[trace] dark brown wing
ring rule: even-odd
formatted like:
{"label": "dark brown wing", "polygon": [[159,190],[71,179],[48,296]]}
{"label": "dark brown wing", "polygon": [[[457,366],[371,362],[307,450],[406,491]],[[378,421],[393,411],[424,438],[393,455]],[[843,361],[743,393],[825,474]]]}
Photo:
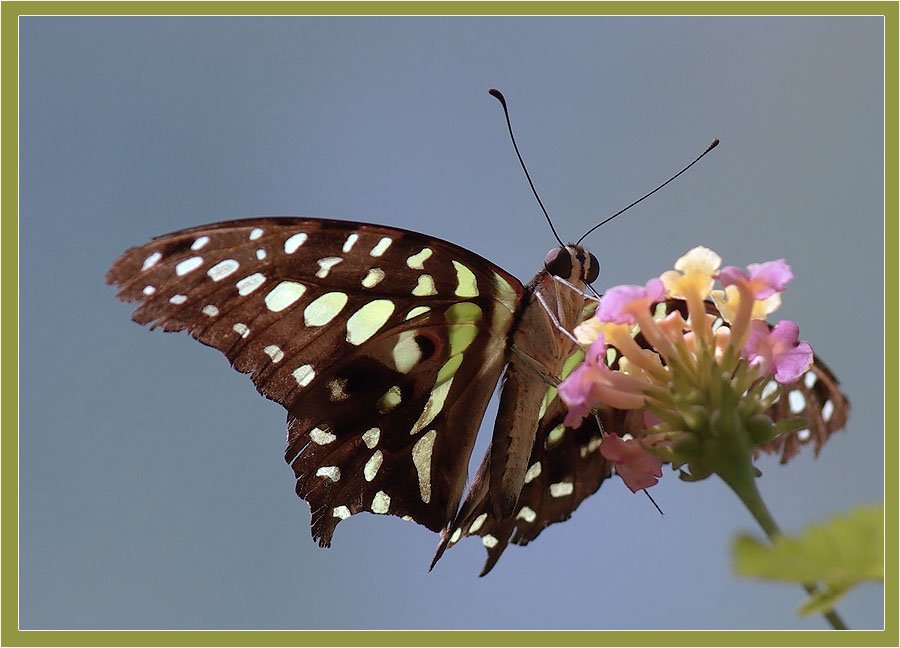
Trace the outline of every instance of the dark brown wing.
{"label": "dark brown wing", "polygon": [[[509,543],[524,545],[534,539],[551,524],[567,520],[584,499],[595,493],[611,472],[612,466],[599,453],[601,434],[595,418],[588,417],[578,429],[567,428],[563,423],[565,409],[559,398],[553,398],[542,417],[530,458],[526,479],[513,515],[500,519],[493,518],[491,510],[489,450],[470,487],[461,509],[451,525],[444,531],[432,563],[432,568],[445,550],[467,536],[478,535],[489,555],[480,574],[485,575],[492,569]],[[599,414],[605,433],[623,434],[637,432],[642,424],[642,412],[618,410],[604,408]]]}
{"label": "dark brown wing", "polygon": [[288,445],[285,457],[295,471],[297,494],[311,504],[313,537],[328,546],[336,523],[362,510],[407,517],[435,531],[443,528],[456,511],[465,480],[468,459],[485,408],[506,361],[506,339],[524,288],[514,277],[470,251],[418,233],[362,223],[296,218],[260,218],[202,226],[163,236],[124,253],[109,270],[107,281],[118,286],[121,300],[140,303],[132,319],[168,331],[187,331],[200,341],[223,352],[238,371],[249,373],[259,392],[288,409]]}

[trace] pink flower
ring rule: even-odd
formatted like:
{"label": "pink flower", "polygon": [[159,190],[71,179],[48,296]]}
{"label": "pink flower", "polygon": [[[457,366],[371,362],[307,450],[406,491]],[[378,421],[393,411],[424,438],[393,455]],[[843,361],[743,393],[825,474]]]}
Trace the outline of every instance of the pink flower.
{"label": "pink flower", "polygon": [[568,409],[564,423],[567,427],[578,428],[593,407],[601,403],[621,409],[633,409],[642,407],[645,401],[639,389],[645,384],[641,380],[611,371],[604,361],[606,350],[605,338],[601,333],[587,351],[583,363],[558,385],[558,394]]}
{"label": "pink flower", "polygon": [[808,342],[799,341],[799,327],[795,322],[788,320],[779,321],[771,330],[763,320],[753,320],[748,337],[741,354],[752,366],[756,366],[765,374],[773,374],[777,382],[787,384],[800,378],[813,364],[813,351]]}
{"label": "pink flower", "polygon": [[661,466],[663,462],[660,458],[644,449],[638,440],[634,439],[625,440],[612,432],[606,435],[600,445],[600,451],[603,457],[614,463],[617,473],[632,492],[651,487],[657,483],[662,474]]}
{"label": "pink flower", "polygon": [[718,277],[723,286],[742,284],[748,285],[752,291],[754,299],[765,299],[778,292],[782,292],[787,284],[794,276],[790,266],[782,259],[747,266],[749,274],[734,266],[728,266],[720,271]]}
{"label": "pink flower", "polygon": [[665,296],[665,288],[663,282],[658,278],[651,278],[644,287],[633,285],[623,285],[612,288],[605,293],[596,312],[596,317],[602,321],[623,324],[635,324],[636,320],[634,313],[638,310],[648,310],[651,304],[663,300]]}

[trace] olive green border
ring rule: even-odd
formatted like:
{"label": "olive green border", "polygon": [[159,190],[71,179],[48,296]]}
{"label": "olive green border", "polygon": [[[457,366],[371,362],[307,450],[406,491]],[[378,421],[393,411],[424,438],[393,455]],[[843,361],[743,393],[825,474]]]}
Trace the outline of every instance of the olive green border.
{"label": "olive green border", "polygon": [[[886,439],[886,573],[885,604],[887,628],[883,631],[853,631],[846,633],[827,631],[478,631],[120,631],[54,631],[18,629],[18,134],[18,17],[22,15],[348,15],[484,15],[488,14],[525,15],[686,15],[879,15],[885,18],[885,179],[885,289],[892,305],[898,293],[898,101],[898,6],[896,2],[696,2],[458,1],[249,2],[81,1],[4,1],[0,7],[0,110],[2,177],[0,283],[3,405],[0,456],[2,503],[0,555],[0,644],[7,646],[259,646],[321,645],[334,646],[536,646],[649,645],[700,646],[898,646],[898,530],[897,407],[885,410]],[[895,308],[886,311],[885,347],[886,393],[897,394],[898,327]]]}

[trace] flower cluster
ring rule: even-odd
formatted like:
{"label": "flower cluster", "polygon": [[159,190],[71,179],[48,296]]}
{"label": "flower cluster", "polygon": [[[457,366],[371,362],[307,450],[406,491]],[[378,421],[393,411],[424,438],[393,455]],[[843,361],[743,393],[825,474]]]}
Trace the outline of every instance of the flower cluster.
{"label": "flower cluster", "polygon": [[[795,420],[775,423],[765,415],[773,396],[763,388],[773,379],[783,385],[799,379],[814,362],[810,344],[800,341],[798,324],[785,320],[771,326],[764,319],[780,305],[780,294],[794,275],[784,259],[748,266],[746,271],[733,267],[720,268],[721,258],[708,248],[696,247],[677,261],[674,268],[640,286],[617,286],[604,294],[594,316],[574,330],[578,341],[588,348],[584,362],[559,385],[559,395],[569,408],[565,424],[576,428],[594,407],[602,405],[623,409],[645,409],[645,428],[639,438],[620,438],[611,430],[599,448],[633,492],[654,485],[661,475],[661,461],[671,461],[685,479],[700,479],[725,470],[721,462],[735,459],[735,451],[748,460],[753,447],[802,424]],[[714,289],[717,279],[722,289]]]}

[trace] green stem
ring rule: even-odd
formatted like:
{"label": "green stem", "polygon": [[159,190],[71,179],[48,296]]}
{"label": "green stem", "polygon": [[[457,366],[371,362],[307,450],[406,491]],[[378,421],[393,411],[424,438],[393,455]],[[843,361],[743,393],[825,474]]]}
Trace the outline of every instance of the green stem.
{"label": "green stem", "polygon": [[[774,541],[781,533],[774,519],[766,506],[756,485],[755,477],[748,455],[744,455],[744,459],[736,461],[724,461],[717,473],[736,494],[765,532],[770,541]],[[822,614],[835,630],[844,630],[848,628],[836,611],[830,609]],[[803,584],[804,589],[810,594],[816,593],[816,587],[809,584]]]}

